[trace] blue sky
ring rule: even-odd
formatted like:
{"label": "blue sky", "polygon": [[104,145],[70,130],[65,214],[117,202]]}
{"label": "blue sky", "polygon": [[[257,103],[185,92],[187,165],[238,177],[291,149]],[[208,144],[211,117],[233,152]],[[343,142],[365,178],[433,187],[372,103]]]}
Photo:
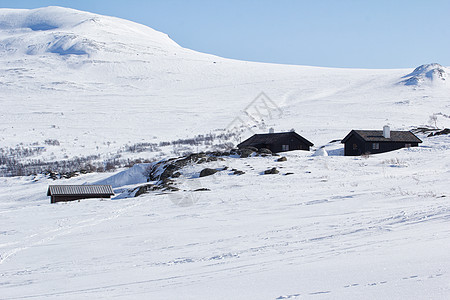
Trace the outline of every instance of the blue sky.
{"label": "blue sky", "polygon": [[415,67],[421,64],[436,62],[450,67],[450,1],[446,0],[315,0],[281,0],[277,1],[259,0],[224,1],[202,0],[162,0],[158,1],[146,0],[109,1],[99,0],[56,0],[52,1],[22,0],[7,1],[0,0],[0,7],[15,8],[33,8],[52,5],[56,5],[124,18],[147,25],[157,30],[167,33],[171,38],[184,47],[225,57],[244,60],[291,64],[337,67],[362,68],[404,68]]}

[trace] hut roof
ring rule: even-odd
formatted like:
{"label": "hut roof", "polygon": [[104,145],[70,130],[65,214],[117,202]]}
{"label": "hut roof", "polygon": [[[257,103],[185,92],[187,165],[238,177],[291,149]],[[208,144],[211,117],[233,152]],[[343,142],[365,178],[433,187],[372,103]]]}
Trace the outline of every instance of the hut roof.
{"label": "hut roof", "polygon": [[256,144],[280,144],[288,138],[295,138],[299,140],[305,144],[313,147],[313,143],[312,143],[295,132],[282,132],[280,133],[279,133],[256,134],[239,144],[238,147],[242,147],[249,146]]}
{"label": "hut roof", "polygon": [[58,195],[93,195],[91,194],[98,195],[115,195],[111,185],[50,185],[48,189],[47,196]]}
{"label": "hut roof", "polygon": [[383,131],[377,130],[352,130],[342,141],[344,144],[353,134],[357,135],[367,142],[393,142],[416,143],[422,143],[422,141],[410,131],[390,131],[390,138],[385,138],[383,135]]}

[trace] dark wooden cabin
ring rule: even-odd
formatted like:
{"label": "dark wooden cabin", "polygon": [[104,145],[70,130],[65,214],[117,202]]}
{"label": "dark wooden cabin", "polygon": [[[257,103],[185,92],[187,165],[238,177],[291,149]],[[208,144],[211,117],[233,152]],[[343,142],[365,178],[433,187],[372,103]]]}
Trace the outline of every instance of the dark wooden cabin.
{"label": "dark wooden cabin", "polygon": [[353,130],[340,142],[345,144],[344,149],[345,156],[356,156],[366,154],[373,154],[380,153],[411,147],[417,147],[422,141],[410,131],[390,131],[389,127],[385,126],[382,131],[370,130]]}
{"label": "dark wooden cabin", "polygon": [[114,193],[111,185],[50,185],[48,189],[47,196],[51,196],[51,203],[66,201],[72,201],[81,199],[96,198],[110,198]]}
{"label": "dark wooden cabin", "polygon": [[263,134],[256,134],[241,143],[236,146],[239,148],[254,147],[259,149],[266,148],[270,150],[274,153],[287,151],[298,150],[304,150],[309,151],[311,146],[314,144],[312,143],[298,134],[292,131],[292,132],[271,133]]}

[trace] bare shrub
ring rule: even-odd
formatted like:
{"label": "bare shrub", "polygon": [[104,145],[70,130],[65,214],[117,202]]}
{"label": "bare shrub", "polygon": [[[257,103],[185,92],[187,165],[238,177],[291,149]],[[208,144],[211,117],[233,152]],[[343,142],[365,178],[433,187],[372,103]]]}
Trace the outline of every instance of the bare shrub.
{"label": "bare shrub", "polygon": [[54,139],[47,139],[43,142],[47,145],[56,146],[60,146],[60,142],[58,140]]}

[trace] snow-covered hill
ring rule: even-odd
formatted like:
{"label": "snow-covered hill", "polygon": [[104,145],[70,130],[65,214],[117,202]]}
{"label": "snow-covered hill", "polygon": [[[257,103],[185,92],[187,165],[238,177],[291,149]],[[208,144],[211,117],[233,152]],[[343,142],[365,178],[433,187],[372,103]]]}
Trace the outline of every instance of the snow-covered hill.
{"label": "snow-covered hill", "polygon": [[[85,55],[92,57],[137,50],[137,46],[160,48],[168,49],[173,48],[179,48],[179,46],[164,34],[142,25],[121,19],[109,17],[58,7],[49,7],[32,10],[11,10],[3,9],[0,13],[1,22],[0,28],[7,36],[2,42],[2,51],[12,55],[44,55],[49,52],[64,56],[71,55]],[[127,49],[127,44],[134,50]]]}
{"label": "snow-covered hill", "polygon": [[[450,128],[448,67],[432,64],[409,69],[385,70],[344,69],[270,64],[231,60],[183,48],[164,34],[134,22],[59,7],[49,7],[33,10],[0,9],[0,159],[3,167],[39,161],[40,165],[63,168],[64,162],[82,162],[166,158],[185,152],[211,149],[217,144],[235,143],[255,132],[266,132],[271,126],[277,131],[294,129],[318,147],[324,146],[329,155],[314,156],[313,152],[287,153],[287,162],[276,162],[273,157],[229,158],[211,163],[210,167],[244,170],[245,174],[238,177],[227,170],[199,181],[199,165],[188,165],[177,182],[182,191],[167,194],[156,192],[134,198],[106,201],[94,200],[50,205],[46,195],[47,185],[56,182],[42,175],[0,178],[0,298],[121,298],[125,299],[156,298],[293,299],[297,298],[362,299],[445,298],[450,292],[449,280],[450,210],[448,187],[450,161],[448,136],[420,136],[425,142],[419,147],[364,158],[342,157],[342,145],[329,141],[341,139],[352,129],[381,129],[386,123],[396,130],[427,125]],[[60,184],[100,182],[114,184],[117,192],[123,192],[145,182],[146,163],[112,173],[92,173],[55,181]],[[261,175],[264,169],[278,167],[281,174]],[[204,187],[210,191],[191,192]]]}
{"label": "snow-covered hill", "polygon": [[419,66],[412,72],[402,77],[405,78],[402,82],[406,85],[418,85],[435,83],[440,84],[444,83],[447,79],[448,75],[444,67],[436,63],[428,64]]}
{"label": "snow-covered hill", "polygon": [[[258,131],[265,131],[271,126],[278,130],[295,129],[319,144],[342,137],[352,128],[379,128],[387,122],[399,129],[424,124],[433,113],[445,112],[450,85],[416,87],[397,85],[412,70],[375,70],[339,69],[254,63],[225,59],[182,48],[163,34],[141,25],[127,21],[58,7],[50,7],[34,10],[1,10],[0,41],[0,99],[4,105],[1,112],[2,145],[13,147],[21,143],[46,145],[42,143],[47,139],[58,140],[61,146],[46,152],[58,158],[116,151],[125,144],[191,137],[228,127],[237,117]],[[258,116],[248,106],[261,92],[265,93],[283,113]]]}

